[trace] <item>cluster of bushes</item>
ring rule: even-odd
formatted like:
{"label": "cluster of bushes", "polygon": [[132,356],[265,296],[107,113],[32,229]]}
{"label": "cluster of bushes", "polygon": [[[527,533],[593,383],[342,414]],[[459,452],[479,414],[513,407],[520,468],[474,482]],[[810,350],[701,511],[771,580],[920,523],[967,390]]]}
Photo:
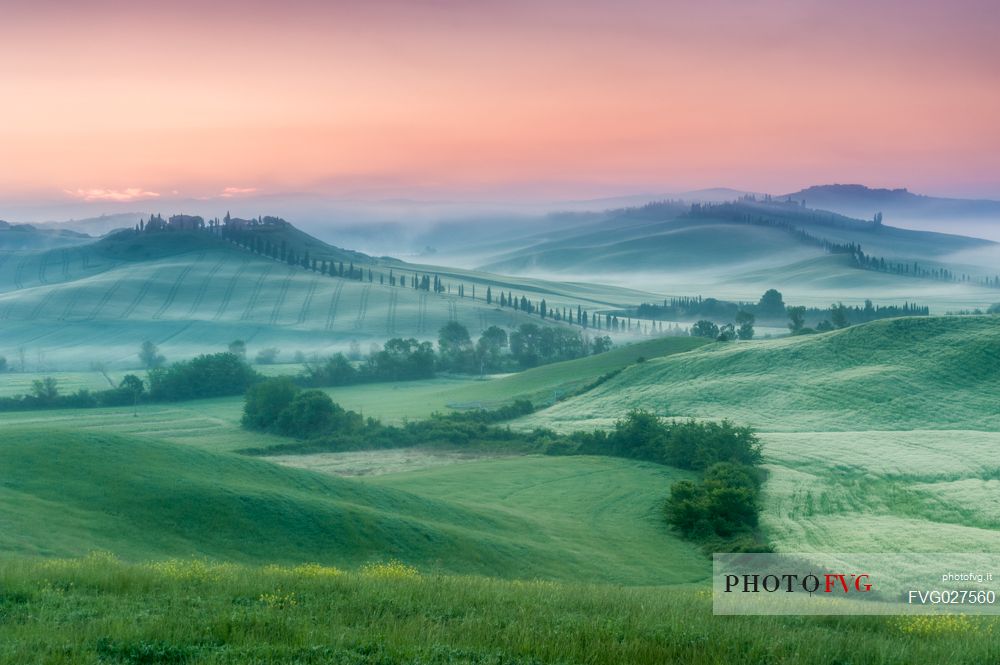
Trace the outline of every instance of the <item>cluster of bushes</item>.
{"label": "cluster of bushes", "polygon": [[533,412],[532,404],[524,399],[494,411],[481,410],[443,415],[435,414],[428,419],[391,426],[342,408],[319,390],[301,390],[288,379],[271,379],[253,386],[247,394],[242,423],[247,428],[294,437],[299,441],[267,448],[242,451],[249,454],[300,453],[438,445],[486,447],[500,445],[508,450],[534,451],[560,455],[587,454],[618,456],[639,459],[702,472],[701,480],[674,483],[665,509],[668,522],[687,537],[701,541],[716,551],[760,551],[768,548],[756,535],[759,513],[761,445],[752,428],[736,426],[729,422],[666,421],[646,411],[634,410],[616,423],[612,431],[576,432],[564,435],[545,429],[518,431],[495,424]]}
{"label": "cluster of bushes", "polygon": [[88,408],[132,405],[138,402],[144,393],[144,383],[139,377],[129,374],[124,377],[118,387],[101,391],[92,391],[83,389],[67,394],[60,394],[57,380],[51,377],[33,381],[31,393],[17,396],[0,397],[0,411],[10,411],[57,408]]}
{"label": "cluster of bushes", "polygon": [[[901,305],[876,305],[870,300],[866,300],[863,306],[847,306],[839,302],[826,309],[822,308],[786,305],[780,292],[773,288],[765,292],[757,303],[721,301],[713,298],[689,297],[667,299],[661,304],[643,304],[630,312],[642,318],[684,320],[702,316],[690,329],[690,335],[725,341],[752,339],[757,318],[774,324],[787,318],[790,332],[795,335],[829,331],[885,318],[909,316],[929,316],[929,308],[912,303]],[[731,321],[720,326],[715,321]]]}
{"label": "cluster of bushes", "polygon": [[731,462],[721,462],[708,467],[699,481],[680,481],[673,484],[665,508],[666,520],[687,538],[701,542],[711,551],[748,552],[772,551],[758,533],[760,496],[763,474],[759,467]]}
{"label": "cluster of bushes", "polygon": [[[242,420],[243,427],[296,438],[299,442],[278,447],[284,451],[381,449],[445,443],[452,445],[480,444],[486,442],[516,442],[521,435],[506,428],[495,427],[494,423],[532,413],[533,408],[530,402],[522,400],[493,411],[480,410],[442,415],[437,413],[425,420],[409,422],[401,426],[386,425],[373,418],[366,419],[356,412],[344,409],[321,390],[299,388],[288,377],[264,380],[247,391]],[[251,453],[276,452],[272,449],[244,451]],[[520,442],[535,444],[535,440]]]}
{"label": "cluster of bushes", "polygon": [[647,411],[633,410],[609,432],[599,431],[569,435],[570,453],[607,454],[650,461],[702,473],[700,480],[675,482],[665,506],[665,515],[668,522],[686,537],[700,542],[711,551],[770,551],[758,533],[760,493],[763,480],[761,444],[752,427],[737,426],[726,420],[720,422],[666,421]]}
{"label": "cluster of bushes", "polygon": [[260,380],[261,376],[247,364],[240,355],[230,352],[200,355],[190,360],[175,362],[167,366],[154,368],[149,371],[149,399],[153,401],[173,401],[244,394],[251,385]]}
{"label": "cluster of bushes", "polygon": [[438,370],[476,374],[488,372],[511,371],[608,351],[612,346],[610,338],[602,336],[587,340],[580,332],[569,329],[525,324],[509,334],[501,327],[491,326],[474,343],[465,325],[451,321],[440,329],[436,352],[433,343],[412,338],[394,338],[386,342],[380,350],[372,352],[361,363],[353,363],[343,352],[321,359],[307,360],[298,382],[307,387],[330,387],[365,383],[433,378]]}
{"label": "cluster of bushes", "polygon": [[352,432],[361,429],[364,424],[362,417],[353,411],[348,411],[336,404],[324,392],[317,390],[302,390],[287,377],[264,380],[254,385],[247,391],[242,421],[243,427],[299,438],[313,437],[325,432]]}
{"label": "cluster of bushes", "polygon": [[30,394],[0,398],[0,411],[60,408],[84,408],[130,406],[146,402],[159,402],[246,394],[247,389],[262,378],[237,354],[224,352],[199,356],[193,359],[150,369],[147,382],[133,374],[126,375],[116,388],[98,391],[82,389],[66,394],[60,393],[57,380],[51,377],[35,380]]}

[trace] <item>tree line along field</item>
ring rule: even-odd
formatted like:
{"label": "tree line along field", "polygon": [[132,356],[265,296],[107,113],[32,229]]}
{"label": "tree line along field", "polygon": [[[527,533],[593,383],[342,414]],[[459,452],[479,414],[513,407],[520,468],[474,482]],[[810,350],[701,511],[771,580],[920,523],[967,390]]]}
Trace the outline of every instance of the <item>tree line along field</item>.
{"label": "tree line along field", "polygon": [[[368,344],[394,337],[434,338],[442,325],[454,320],[477,332],[494,325],[512,329],[525,322],[540,323],[539,317],[484,301],[488,277],[448,273],[453,278],[468,279],[465,297],[457,295],[457,282],[452,293],[437,293],[361,280],[332,277],[253,254],[216,240],[191,249],[181,245],[165,255],[127,261],[107,256],[97,244],[38,252],[7,252],[0,255],[0,321],[4,328],[0,349],[12,369],[83,369],[95,361],[114,367],[134,366],[135,346],[147,338],[175,356],[188,357],[242,338],[253,351],[271,347],[282,349],[287,363],[295,351],[322,352],[345,350],[351,340],[358,342],[366,353]],[[614,288],[602,292],[560,284],[547,291],[544,283],[497,279],[492,286],[506,285],[513,295],[527,293],[536,299],[548,296],[548,307],[614,308],[623,304]],[[380,272],[409,276],[418,270],[381,265]],[[479,280],[478,291],[473,299],[470,285]]]}
{"label": "tree line along field", "polygon": [[[323,389],[332,399],[346,408],[392,423],[429,417],[432,413],[475,408],[491,408],[522,399],[530,399],[546,405],[555,397],[564,398],[606,376],[640,361],[687,351],[710,342],[704,339],[689,337],[663,337],[626,345],[598,355],[545,365],[505,376],[483,379],[458,376],[392,383],[375,383]],[[188,402],[142,404],[136,409],[125,407],[0,412],[0,426],[38,425],[146,436],[223,451],[270,445],[280,440],[269,435],[240,429],[239,423],[243,405],[243,397],[224,397]],[[16,395],[30,392],[32,382],[50,376],[57,380],[60,392],[68,393],[80,389],[99,390],[108,388],[108,379],[98,371],[7,373],[0,395]],[[296,374],[302,370],[302,364],[258,365],[256,369],[269,376]],[[119,382],[127,370],[106,372],[113,384]]]}

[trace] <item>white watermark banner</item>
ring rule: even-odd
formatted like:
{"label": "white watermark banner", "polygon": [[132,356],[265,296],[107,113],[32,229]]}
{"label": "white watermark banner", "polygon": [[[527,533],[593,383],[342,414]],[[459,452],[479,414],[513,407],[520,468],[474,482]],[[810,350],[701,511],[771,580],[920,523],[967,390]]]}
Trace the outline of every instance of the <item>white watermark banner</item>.
{"label": "white watermark banner", "polygon": [[713,610],[715,614],[784,615],[938,614],[1000,614],[1000,554],[954,553],[802,553],[756,554],[715,554],[713,558]]}

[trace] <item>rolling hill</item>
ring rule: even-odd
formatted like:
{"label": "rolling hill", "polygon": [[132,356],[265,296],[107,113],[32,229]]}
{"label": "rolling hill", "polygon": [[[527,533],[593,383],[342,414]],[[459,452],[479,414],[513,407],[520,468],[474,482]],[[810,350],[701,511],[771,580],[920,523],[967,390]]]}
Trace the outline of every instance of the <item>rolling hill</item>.
{"label": "rolling hill", "polygon": [[[0,338],[0,354],[10,359],[24,355],[28,369],[82,369],[97,361],[111,368],[135,366],[136,348],[146,338],[161,346],[171,359],[224,348],[235,339],[246,340],[251,354],[268,347],[280,348],[286,361],[298,350],[306,353],[345,350],[354,341],[367,353],[368,345],[396,336],[435,339],[439,328],[449,321],[460,321],[475,335],[491,325],[514,327],[525,321],[541,323],[539,317],[484,302],[487,285],[536,299],[547,298],[550,306],[595,308],[642,300],[638,293],[589,285],[558,284],[406,264],[392,259],[378,259],[330,246],[291,227],[276,229],[266,242],[286,244],[300,256],[374,271],[353,279],[335,277],[244,249],[207,232],[117,233],[97,241],[52,250],[0,253],[0,316],[5,332]],[[437,273],[452,288],[441,293],[405,287],[401,278]],[[397,286],[388,285],[391,274],[400,280]],[[466,293],[460,297],[457,284],[464,284]]]}
{"label": "rolling hill", "polygon": [[[896,259],[928,260],[994,245],[991,241],[955,235],[897,228],[785,203],[748,200],[685,209],[668,202],[611,212],[582,226],[576,233],[564,231],[552,237],[526,238],[520,246],[505,249],[485,263],[484,269],[504,271],[534,269],[554,271],[659,271],[723,269],[727,271],[756,263],[778,266],[825,255],[825,251],[818,241],[859,244],[868,253]],[[767,220],[769,225],[759,224],[757,220]],[[795,231],[804,231],[810,238]]]}
{"label": "rolling hill", "polygon": [[[672,536],[656,515],[663,492],[682,472],[648,464],[598,459],[521,458],[479,466],[478,475],[421,476],[413,492],[393,488],[412,481],[365,483],[280,467],[271,463],[184,446],[103,433],[7,428],[0,435],[0,464],[5,469],[0,495],[0,552],[52,556],[78,556],[99,548],[129,559],[200,556],[239,562],[320,563],[348,566],[395,557],[423,568],[513,578],[583,579],[634,584],[666,584],[703,579],[708,565],[696,547]],[[495,496],[481,493],[471,504],[457,499],[472,494],[460,484],[482,488],[490,477]],[[604,510],[610,515],[598,524],[584,529],[586,517]],[[627,557],[619,547],[619,537],[628,537],[633,550]],[[518,500],[501,500],[520,491]]]}
{"label": "rolling hill", "polygon": [[1000,389],[1000,320],[996,316],[907,318],[884,320],[823,334],[736,344],[713,344],[679,356],[670,356],[635,365],[583,395],[566,400],[528,418],[527,423],[578,427],[609,423],[631,408],[645,408],[666,416],[706,418],[728,418],[769,431],[825,431],[925,429],[1000,430],[1000,414],[995,397]]}
{"label": "rolling hill", "polygon": [[1000,222],[1000,201],[981,199],[964,199],[928,196],[913,193],[904,188],[891,189],[881,188],[871,188],[858,184],[829,184],[809,187],[781,197],[799,201],[804,200],[810,207],[828,210],[864,219],[871,219],[875,213],[882,212],[887,219],[937,219],[949,226],[961,228],[963,221],[981,219]]}

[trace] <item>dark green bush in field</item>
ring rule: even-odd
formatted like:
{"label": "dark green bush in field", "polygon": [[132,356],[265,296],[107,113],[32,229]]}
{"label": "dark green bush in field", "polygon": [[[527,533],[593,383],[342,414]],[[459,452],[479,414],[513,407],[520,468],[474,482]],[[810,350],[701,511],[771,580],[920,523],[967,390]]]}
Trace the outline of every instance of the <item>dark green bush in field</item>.
{"label": "dark green bush in field", "polygon": [[251,385],[259,380],[260,376],[239,355],[229,352],[201,355],[187,361],[176,362],[164,368],[155,368],[149,371],[150,396],[154,401],[170,401],[243,394]]}
{"label": "dark green bush in field", "polygon": [[271,428],[276,422],[280,414],[293,401],[300,390],[289,377],[281,377],[263,381],[249,388],[246,395],[243,416],[241,422],[243,426],[251,429],[264,430]]}
{"label": "dark green bush in field", "polygon": [[348,411],[332,401],[328,395],[318,390],[308,390],[300,393],[279,413],[274,424],[274,429],[277,433],[298,438],[309,438],[332,432],[346,433],[359,429],[362,425],[362,416],[352,411]]}
{"label": "dark green bush in field", "polygon": [[645,460],[691,470],[703,470],[718,462],[729,462],[752,465],[759,464],[761,460],[761,445],[752,427],[737,426],[726,420],[719,422],[667,421],[645,410],[636,409],[629,412],[626,417],[617,421],[612,432],[595,431],[591,433],[580,432],[568,435],[579,444],[579,452],[587,454],[605,454]]}

